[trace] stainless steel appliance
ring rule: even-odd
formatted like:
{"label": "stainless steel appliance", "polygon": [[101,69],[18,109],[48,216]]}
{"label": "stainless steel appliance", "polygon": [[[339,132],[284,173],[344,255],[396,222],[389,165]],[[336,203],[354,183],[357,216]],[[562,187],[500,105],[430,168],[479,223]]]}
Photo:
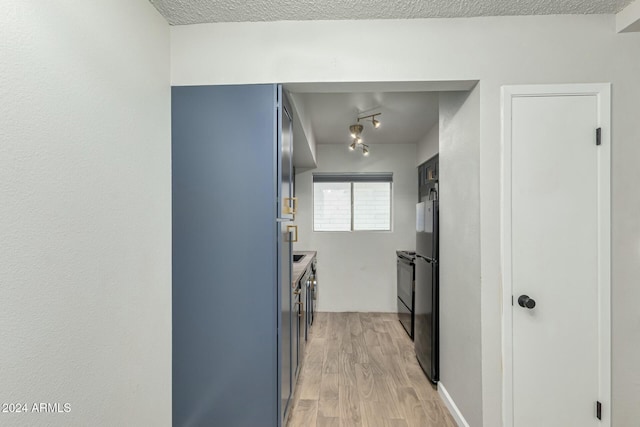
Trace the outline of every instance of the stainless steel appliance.
{"label": "stainless steel appliance", "polygon": [[[416,356],[423,370],[431,382],[435,384],[439,379],[439,273],[438,269],[439,229],[439,208],[437,175],[432,175],[425,183],[427,190],[421,193],[420,201],[416,206],[416,247],[415,270],[415,301],[414,310],[415,322],[414,341]],[[438,162],[436,157],[433,161]],[[430,167],[437,169],[434,165]]]}
{"label": "stainless steel appliance", "polygon": [[397,297],[398,317],[400,322],[412,340],[414,339],[414,313],[415,291],[415,251],[396,251],[397,255]]}

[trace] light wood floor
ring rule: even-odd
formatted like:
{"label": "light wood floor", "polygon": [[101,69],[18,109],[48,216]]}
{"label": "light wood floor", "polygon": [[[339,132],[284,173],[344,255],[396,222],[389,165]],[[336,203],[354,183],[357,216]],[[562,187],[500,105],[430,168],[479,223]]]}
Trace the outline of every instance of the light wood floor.
{"label": "light wood floor", "polygon": [[430,384],[416,360],[412,342],[398,321],[395,314],[379,313],[317,313],[306,350],[306,357],[297,385],[287,425],[289,427],[330,426],[455,427],[456,425],[436,391]]}

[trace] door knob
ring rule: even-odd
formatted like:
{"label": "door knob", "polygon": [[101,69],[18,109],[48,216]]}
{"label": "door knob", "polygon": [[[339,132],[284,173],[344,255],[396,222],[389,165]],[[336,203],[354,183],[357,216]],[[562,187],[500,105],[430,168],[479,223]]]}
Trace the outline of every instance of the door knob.
{"label": "door knob", "polygon": [[525,308],[532,309],[534,308],[536,304],[535,300],[526,295],[521,295],[518,299],[518,303],[521,307]]}

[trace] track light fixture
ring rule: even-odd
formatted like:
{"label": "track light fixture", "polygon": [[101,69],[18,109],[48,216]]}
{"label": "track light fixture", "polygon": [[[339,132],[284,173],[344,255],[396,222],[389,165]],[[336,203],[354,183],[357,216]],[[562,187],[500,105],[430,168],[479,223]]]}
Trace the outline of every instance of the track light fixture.
{"label": "track light fixture", "polygon": [[350,130],[351,137],[355,139],[360,137],[360,133],[361,134],[363,130],[363,126],[362,125],[358,123],[359,124],[354,124],[349,127],[349,132]]}
{"label": "track light fixture", "polygon": [[372,114],[364,116],[358,118],[358,122],[361,120],[367,120],[367,119],[371,120],[372,124],[375,129],[377,129],[381,126],[381,122],[375,118],[383,113],[374,113],[376,114]]}
{"label": "track light fixture", "polygon": [[361,148],[364,156],[369,156],[369,146],[365,144],[361,135],[364,129],[363,125],[359,123],[362,120],[370,120],[374,129],[378,129],[381,125],[380,121],[375,118],[383,113],[376,113],[356,118],[358,122],[349,126],[349,130],[352,140],[351,144],[349,146],[349,150],[353,151],[357,148]]}

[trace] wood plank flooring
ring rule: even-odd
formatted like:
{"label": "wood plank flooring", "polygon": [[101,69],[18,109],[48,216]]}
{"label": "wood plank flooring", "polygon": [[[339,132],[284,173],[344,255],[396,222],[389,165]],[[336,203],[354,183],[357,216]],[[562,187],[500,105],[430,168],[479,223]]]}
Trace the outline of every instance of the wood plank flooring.
{"label": "wood plank flooring", "polygon": [[288,418],[287,427],[332,426],[353,427],[455,427],[456,425],[437,392],[428,381],[416,360],[412,342],[398,321],[395,314],[381,313],[317,313],[307,346],[305,362],[299,377]]}

